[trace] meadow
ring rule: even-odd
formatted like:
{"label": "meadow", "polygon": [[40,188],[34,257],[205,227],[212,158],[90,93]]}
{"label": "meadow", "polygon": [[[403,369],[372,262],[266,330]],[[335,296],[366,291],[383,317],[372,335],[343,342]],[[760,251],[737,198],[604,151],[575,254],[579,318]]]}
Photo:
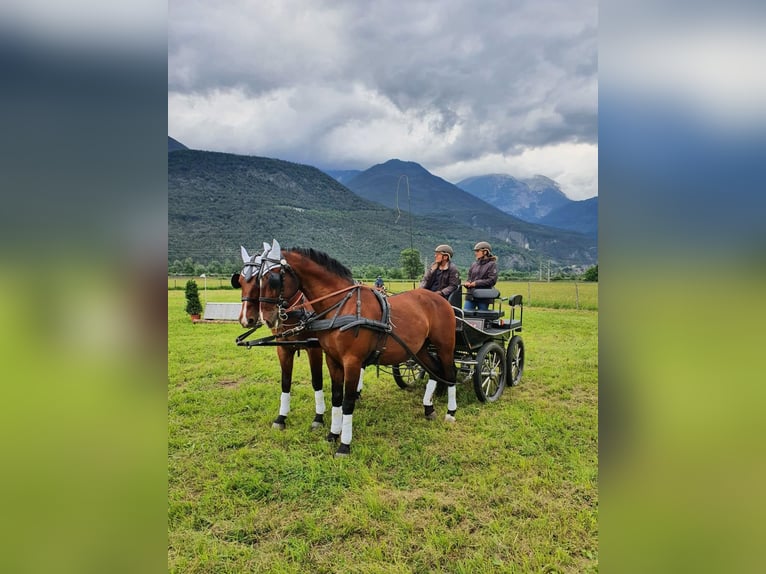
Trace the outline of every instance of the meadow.
{"label": "meadow", "polygon": [[[192,323],[184,312],[184,291],[168,290],[168,567],[171,572],[318,572],[402,573],[417,572],[487,573],[494,572],[593,572],[598,570],[598,311],[563,308],[566,302],[525,309],[523,338],[526,346],[526,368],[521,382],[492,404],[479,404],[470,385],[458,386],[458,423],[443,423],[447,397],[436,398],[437,421],[426,421],[422,414],[422,390],[399,390],[387,369],[367,368],[362,398],[355,411],[352,456],[336,460],[323,431],[309,431],[314,404],[305,355],[296,360],[291,411],[285,432],[270,428],[279,406],[279,366],[274,348],[244,349],[233,344],[242,327],[229,323]],[[240,293],[224,289],[206,292],[209,301],[237,301]],[[329,378],[325,378],[329,415]]]}

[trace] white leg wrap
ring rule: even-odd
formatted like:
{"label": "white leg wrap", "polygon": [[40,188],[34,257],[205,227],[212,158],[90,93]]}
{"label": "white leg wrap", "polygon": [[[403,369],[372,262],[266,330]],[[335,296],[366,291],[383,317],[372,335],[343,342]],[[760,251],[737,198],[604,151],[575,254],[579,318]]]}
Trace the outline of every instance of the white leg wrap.
{"label": "white leg wrap", "polygon": [[448,410],[453,411],[457,409],[456,396],[456,385],[451,385],[447,387],[448,401]]}
{"label": "white leg wrap", "polygon": [[435,380],[429,379],[428,383],[427,383],[423,399],[423,406],[429,406],[433,405],[433,395],[435,391],[437,384]]}
{"label": "white leg wrap", "polygon": [[350,444],[352,439],[352,421],[353,415],[342,415],[342,430],[340,439],[341,443],[346,444]]}
{"label": "white leg wrap", "polygon": [[324,397],[323,390],[319,390],[314,392],[315,398],[315,410],[316,414],[324,414],[326,410]]}
{"label": "white leg wrap", "polygon": [[360,373],[359,380],[357,388],[357,392],[361,392],[363,388],[364,368],[361,368]]}
{"label": "white leg wrap", "polygon": [[342,417],[342,407],[334,407],[333,405],[332,409],[331,432],[334,434],[338,435],[341,433]]}
{"label": "white leg wrap", "polygon": [[290,393],[286,393],[282,392],[280,399],[280,407],[279,414],[283,416],[287,416],[290,411],[290,400],[291,396]]}

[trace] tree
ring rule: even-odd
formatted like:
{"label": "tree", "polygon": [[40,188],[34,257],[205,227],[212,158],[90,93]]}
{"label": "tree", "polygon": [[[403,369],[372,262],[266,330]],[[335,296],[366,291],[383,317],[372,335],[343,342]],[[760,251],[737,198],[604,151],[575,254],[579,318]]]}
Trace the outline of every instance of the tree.
{"label": "tree", "polygon": [[194,275],[194,261],[190,257],[186,257],[183,262],[181,273],[187,275]]}
{"label": "tree", "polygon": [[400,259],[400,264],[405,278],[410,279],[419,278],[423,272],[423,266],[421,262],[420,254],[417,249],[408,249],[401,250]]}
{"label": "tree", "polygon": [[583,275],[583,281],[589,281],[598,282],[598,264],[587,269]]}
{"label": "tree", "polygon": [[189,315],[200,315],[202,312],[202,306],[199,298],[198,287],[195,281],[191,279],[187,281],[185,289],[185,295],[187,300],[186,311]]}

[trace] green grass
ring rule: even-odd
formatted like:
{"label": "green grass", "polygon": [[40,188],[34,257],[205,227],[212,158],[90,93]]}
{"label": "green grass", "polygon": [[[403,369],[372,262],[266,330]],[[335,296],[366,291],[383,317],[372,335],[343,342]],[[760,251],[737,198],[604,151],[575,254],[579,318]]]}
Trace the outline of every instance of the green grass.
{"label": "green grass", "polygon": [[[454,426],[442,423],[447,398],[437,398],[438,421],[428,422],[422,417],[422,391],[401,391],[388,373],[367,369],[363,398],[355,410],[352,456],[337,460],[323,434],[309,431],[314,405],[306,357],[297,358],[292,407],[285,432],[270,429],[279,405],[279,365],[273,348],[247,350],[233,344],[242,329],[236,324],[192,324],[184,312],[184,292],[169,290],[168,490],[169,568],[171,572],[466,572],[585,572],[598,570],[597,312],[538,308],[524,315],[527,362],[521,385],[506,391],[496,404],[480,404],[469,386],[458,387],[458,421]],[[223,290],[207,296],[212,301],[237,301],[240,294]],[[329,416],[329,378],[325,378]]]}

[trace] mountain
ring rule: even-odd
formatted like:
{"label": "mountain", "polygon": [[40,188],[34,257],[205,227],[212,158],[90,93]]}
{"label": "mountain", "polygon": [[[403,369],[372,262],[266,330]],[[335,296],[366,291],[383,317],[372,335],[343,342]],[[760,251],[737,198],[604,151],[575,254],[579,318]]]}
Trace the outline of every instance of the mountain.
{"label": "mountain", "polygon": [[[353,267],[363,265],[398,266],[401,251],[413,245],[427,262],[431,260],[434,246],[447,242],[455,249],[455,263],[465,270],[473,260],[472,247],[477,240],[491,238],[489,233],[480,232],[454,217],[444,219],[416,213],[409,215],[405,199],[400,212],[363,198],[315,167],[269,158],[180,149],[168,155],[168,261],[191,259],[201,263],[238,261],[240,244],[252,251],[276,237],[283,246],[315,247]],[[543,257],[562,265],[595,263],[595,241],[580,234],[519,222],[519,230],[511,229],[506,235],[516,234],[521,241],[528,241],[533,250],[516,241],[491,239],[502,269],[534,269]],[[505,228],[516,226],[510,217],[479,201],[440,179],[457,192],[470,198],[474,216],[481,220],[487,210],[495,210],[505,221]],[[461,210],[449,206],[450,198],[444,194],[442,202],[433,204],[431,214]],[[435,177],[413,163],[424,173],[425,180],[433,183]],[[413,197],[419,193],[418,188],[410,185]]]}
{"label": "mountain", "polygon": [[361,173],[361,170],[322,170],[326,173],[344,185],[350,180],[356,176]]}
{"label": "mountain", "polygon": [[[499,242],[537,253],[544,253],[559,261],[579,261],[583,263],[595,263],[596,251],[595,239],[571,231],[555,229],[527,222],[508,214],[452,184],[432,174],[416,163],[393,159],[368,169],[347,182],[348,188],[363,198],[406,212],[411,208],[414,214],[426,215],[444,221],[444,229],[447,234],[451,225],[464,225],[473,228],[471,235],[476,241],[483,239],[490,240],[495,245]],[[559,191],[566,202],[571,202]]]}
{"label": "mountain", "polygon": [[541,219],[554,210],[573,202],[561,190],[558,184],[553,180],[541,175],[526,179],[518,179],[506,174],[493,174],[468,178],[455,184],[460,188],[505,212],[528,222],[537,223],[543,223]]}
{"label": "mountain", "polygon": [[175,151],[182,150],[188,150],[189,148],[183,144],[168,135],[168,153]]}
{"label": "mountain", "polygon": [[568,229],[596,237],[598,233],[598,196],[580,201],[573,201],[553,210],[540,219],[540,223],[546,225],[563,229]]}

